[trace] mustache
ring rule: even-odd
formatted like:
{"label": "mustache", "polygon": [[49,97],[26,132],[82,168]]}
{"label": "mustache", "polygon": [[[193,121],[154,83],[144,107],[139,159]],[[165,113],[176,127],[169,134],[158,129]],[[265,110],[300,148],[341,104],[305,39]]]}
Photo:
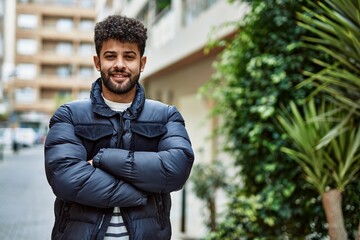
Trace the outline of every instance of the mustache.
{"label": "mustache", "polygon": [[123,69],[117,69],[115,70],[109,70],[108,73],[109,75],[114,74],[121,73],[122,74],[126,74],[126,75],[130,76],[131,74],[127,72]]}

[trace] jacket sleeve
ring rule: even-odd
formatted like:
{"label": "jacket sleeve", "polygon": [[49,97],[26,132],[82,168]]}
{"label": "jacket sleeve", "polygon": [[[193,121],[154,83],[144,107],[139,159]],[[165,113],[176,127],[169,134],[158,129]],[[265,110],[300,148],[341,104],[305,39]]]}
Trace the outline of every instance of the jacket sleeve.
{"label": "jacket sleeve", "polygon": [[82,204],[95,207],[104,208],[116,206],[123,207],[137,206],[146,204],[147,199],[145,194],[135,188],[130,184],[125,182],[98,168],[95,168],[88,163],[86,157],[87,155],[81,141],[74,133],[74,127],[71,120],[71,111],[64,105],[58,109],[50,121],[50,129],[47,136],[45,144],[45,170],[48,181],[55,195],[63,200],[76,202]]}
{"label": "jacket sleeve", "polygon": [[99,168],[130,183],[139,189],[148,192],[169,192],[176,191],[182,188],[189,176],[194,160],[194,156],[189,137],[185,128],[184,121],[182,117],[175,107],[168,107],[168,113],[167,132],[160,140],[157,152],[144,152],[140,151],[130,152],[126,150],[109,148],[110,149],[102,149],[101,153],[94,157],[94,166]]}

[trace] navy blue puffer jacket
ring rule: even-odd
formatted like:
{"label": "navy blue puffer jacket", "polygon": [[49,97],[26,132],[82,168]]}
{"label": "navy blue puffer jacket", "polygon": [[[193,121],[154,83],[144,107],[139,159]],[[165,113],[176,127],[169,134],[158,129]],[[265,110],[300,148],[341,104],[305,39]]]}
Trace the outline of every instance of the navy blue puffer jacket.
{"label": "navy blue puffer jacket", "polygon": [[[52,234],[52,239],[77,240],[103,239],[111,218],[114,206],[119,206],[131,240],[167,240],[171,238],[171,229],[169,217],[171,205],[170,192],[181,189],[188,178],[194,160],[194,156],[189,138],[184,126],[184,120],[176,108],[153,100],[146,99],[142,86],[138,84],[135,98],[130,108],[122,113],[113,112],[105,103],[101,95],[101,79],[97,79],[92,86],[90,99],[75,101],[61,106],[52,117],[49,125],[50,129],[45,144],[45,168],[48,181],[56,196],[55,205],[55,223]],[[93,167],[88,163],[89,159],[93,159]]]}

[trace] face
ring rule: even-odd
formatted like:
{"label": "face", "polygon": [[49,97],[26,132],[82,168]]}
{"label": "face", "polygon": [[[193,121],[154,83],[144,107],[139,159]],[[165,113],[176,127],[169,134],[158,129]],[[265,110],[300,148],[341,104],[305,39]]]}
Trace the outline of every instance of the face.
{"label": "face", "polygon": [[102,79],[104,97],[112,101],[125,102],[131,102],[134,98],[136,89],[135,87],[143,70],[146,62],[146,56],[141,57],[137,45],[134,43],[123,43],[113,39],[111,39],[104,42],[99,57],[94,55],[94,62],[96,69],[100,72]]}

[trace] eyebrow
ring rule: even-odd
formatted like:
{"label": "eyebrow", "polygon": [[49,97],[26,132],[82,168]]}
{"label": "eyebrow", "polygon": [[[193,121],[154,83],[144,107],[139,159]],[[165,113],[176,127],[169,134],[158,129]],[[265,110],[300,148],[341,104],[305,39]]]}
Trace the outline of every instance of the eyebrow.
{"label": "eyebrow", "polygon": [[136,55],[138,54],[134,51],[130,50],[129,51],[125,51],[126,54],[132,54]]}
{"label": "eyebrow", "polygon": [[[137,53],[135,51],[130,50],[128,51],[123,52],[126,54],[132,54],[137,55]],[[116,51],[105,51],[103,54],[103,55],[110,54],[116,54]]]}
{"label": "eyebrow", "polygon": [[113,51],[106,51],[102,54],[104,55],[109,54],[115,54],[117,52]]}

